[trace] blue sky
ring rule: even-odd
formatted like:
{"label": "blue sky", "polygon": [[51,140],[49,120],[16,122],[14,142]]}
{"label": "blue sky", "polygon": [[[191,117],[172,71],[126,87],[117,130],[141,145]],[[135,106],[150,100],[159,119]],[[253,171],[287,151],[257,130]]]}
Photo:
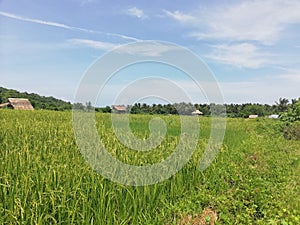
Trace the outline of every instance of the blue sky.
{"label": "blue sky", "polygon": [[[230,103],[256,102],[273,104],[279,97],[294,98],[300,98],[300,0],[230,1],[167,1],[163,0],[141,1],[69,0],[38,1],[26,0],[0,0],[0,86],[50,96],[72,101],[81,78],[86,70],[95,60],[108,51],[120,45],[143,40],[158,40],[170,42],[186,47],[200,57],[208,66],[215,75],[223,92],[225,102]],[[107,96],[102,99],[101,105],[111,105],[111,99]]]}

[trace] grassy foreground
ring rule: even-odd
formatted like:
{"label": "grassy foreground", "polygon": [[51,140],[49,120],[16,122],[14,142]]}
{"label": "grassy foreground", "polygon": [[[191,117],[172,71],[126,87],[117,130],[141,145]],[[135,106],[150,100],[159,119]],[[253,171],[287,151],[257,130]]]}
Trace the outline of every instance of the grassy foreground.
{"label": "grassy foreground", "polygon": [[[186,224],[184,218],[193,218],[209,209],[217,218],[216,222],[209,216],[204,217],[207,224],[239,224],[300,224],[300,142],[287,140],[282,137],[279,121],[264,119],[256,120],[228,119],[225,139],[219,154],[210,167],[203,172],[198,171],[198,164],[209,137],[210,129],[210,119],[205,117],[200,119],[201,132],[198,146],[188,164],[173,177],[159,184],[141,187],[122,186],[105,179],[93,171],[84,160],[77,147],[72,127],[71,112],[35,111],[31,112],[7,110],[0,110],[0,224],[131,224]],[[168,126],[167,135],[161,146],[154,150],[143,154],[141,159],[133,152],[125,148],[117,141],[111,129],[109,114],[97,114],[97,128],[112,155],[129,163],[141,165],[148,163],[154,163],[168,156],[177,143],[180,132],[180,125],[178,116],[162,116]],[[148,122],[153,116],[141,115],[131,115],[131,128],[136,135],[142,138],[148,135]]]}

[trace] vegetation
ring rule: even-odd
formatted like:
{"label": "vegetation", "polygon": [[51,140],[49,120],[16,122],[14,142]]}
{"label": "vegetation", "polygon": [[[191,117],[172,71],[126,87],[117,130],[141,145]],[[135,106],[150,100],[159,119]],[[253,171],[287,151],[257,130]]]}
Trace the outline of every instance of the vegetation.
{"label": "vegetation", "polygon": [[[300,224],[300,207],[299,203],[300,181],[300,141],[285,139],[281,133],[281,121],[266,119],[251,120],[228,118],[225,139],[217,157],[208,169],[203,172],[198,171],[198,164],[210,134],[210,117],[201,117],[200,122],[201,131],[198,146],[188,164],[170,179],[158,184],[140,187],[123,186],[112,182],[95,173],[86,163],[78,150],[72,129],[72,112],[0,110],[0,224],[156,224],[179,224],[204,212],[206,222],[215,220],[208,215],[217,215],[216,224]],[[152,151],[140,153],[124,148],[114,136],[109,114],[96,113],[97,129],[106,147],[113,156],[123,161],[141,165],[148,162],[156,162],[168,156],[177,144],[180,133],[180,119],[177,115],[159,116],[168,124],[167,134],[162,144]],[[131,128],[135,134],[141,138],[146,138],[149,133],[148,124],[153,115],[130,115]]]}
{"label": "vegetation", "polygon": [[[95,110],[96,112],[111,113],[111,106],[99,107],[94,107],[90,101],[84,104],[80,103],[74,103],[73,105],[69,102],[62,101],[52,97],[46,97],[35,94],[21,93],[15,90],[7,89],[0,87],[0,104],[7,102],[7,99],[11,97],[22,98],[28,98],[35,109],[43,109],[61,111],[75,109],[90,111]],[[205,116],[211,115],[211,107],[214,106],[215,111],[217,107],[214,103],[208,104],[196,104],[180,102],[182,103],[166,104],[155,104],[149,105],[145,103],[136,103],[131,106],[127,106],[128,111],[132,114],[144,114],[175,115],[179,114],[184,115],[189,115],[196,109],[200,110]],[[267,116],[273,114],[277,114],[289,112],[293,108],[297,101],[296,99],[292,99],[290,105],[288,99],[281,97],[277,103],[273,105],[253,103],[237,104],[225,104],[227,116],[233,118],[246,118],[250,115]]]}
{"label": "vegetation", "polygon": [[[200,110],[203,114],[207,116],[211,114],[211,109],[212,105],[216,108],[215,104],[195,104],[180,102],[182,103],[168,104],[164,105],[160,104],[147,105],[146,103],[137,103],[132,106],[128,106],[129,112],[133,114],[162,114],[166,115],[171,114],[175,115],[179,113],[183,115],[190,115],[190,113],[196,109]],[[257,115],[261,117],[264,116],[281,113],[285,112],[292,107],[293,107],[295,100],[292,100],[293,104],[288,104],[288,100],[284,98],[280,98],[278,103],[273,105],[252,103],[238,104],[225,104],[227,116],[233,118],[246,118],[250,115]]]}
{"label": "vegetation", "polygon": [[282,121],[287,122],[291,122],[300,121],[300,97],[297,102],[294,100],[291,106],[292,107],[287,107],[284,113],[282,113],[281,118]]}
{"label": "vegetation", "polygon": [[70,102],[66,102],[62,100],[57,99],[53,97],[47,97],[41,96],[37,94],[24,92],[19,92],[15,90],[3,88],[4,87],[0,87],[0,104],[8,101],[8,98],[27,98],[35,109],[43,109],[60,111],[73,109],[72,108],[72,106]]}
{"label": "vegetation", "polygon": [[293,139],[300,140],[300,99],[299,97],[298,101],[293,100],[291,107],[288,107],[285,112],[281,114],[281,119],[284,123],[285,121],[284,134],[285,138],[289,139]]}

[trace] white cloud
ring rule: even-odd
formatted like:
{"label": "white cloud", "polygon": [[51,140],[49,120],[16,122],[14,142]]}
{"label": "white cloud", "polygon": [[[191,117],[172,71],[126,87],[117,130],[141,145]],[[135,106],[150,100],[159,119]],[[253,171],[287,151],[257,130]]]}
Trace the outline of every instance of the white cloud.
{"label": "white cloud", "polygon": [[84,28],[71,26],[65,24],[48,21],[36,19],[34,19],[13,14],[1,11],[0,10],[0,15],[3,16],[14,19],[22,21],[34,23],[44,25],[61,28],[69,30],[74,30],[91,33],[103,34],[108,36],[112,36],[120,38],[127,40],[134,41],[140,41],[139,39],[132,37],[120,34],[115,33],[111,33],[98,31],[93,30]]}
{"label": "white cloud", "polygon": [[296,24],[300,23],[300,1],[296,0],[255,0],[253,1],[242,1],[232,4],[202,8],[193,11],[186,15],[177,11],[173,13],[165,11],[167,15],[181,22],[186,22],[186,25],[192,27],[193,29],[191,36],[201,39],[229,39],[232,41],[256,41],[268,45],[273,44],[280,39],[280,36],[289,24]]}
{"label": "white cloud", "polygon": [[240,44],[233,44],[229,45],[227,44],[215,45],[214,44],[212,53],[206,56],[206,57],[221,63],[227,64],[242,68],[258,68],[268,63],[267,54],[261,53],[257,47],[255,45],[247,43],[242,43]]}
{"label": "white cloud", "polygon": [[229,82],[221,82],[219,83],[225,98],[225,102],[230,103],[238,103],[255,102],[273,104],[281,97],[284,97],[289,99],[296,98],[300,97],[299,91],[300,81],[300,69],[298,73],[293,73],[277,74],[279,75],[273,74],[261,78],[251,79],[251,78],[245,81]]}
{"label": "white cloud", "polygon": [[[285,73],[280,74],[276,76],[277,78],[286,81],[284,82],[289,82],[293,84],[298,84],[299,87],[300,85],[300,69],[296,70],[298,69],[294,70],[290,69],[286,69]],[[299,96],[300,98],[300,93]]]}
{"label": "white cloud", "polygon": [[[294,83],[295,84],[296,82],[299,86],[300,84],[300,72],[297,74],[283,74],[279,76],[281,78]],[[299,95],[300,97],[300,94]]]}
{"label": "white cloud", "polygon": [[163,10],[165,14],[166,15],[180,22],[189,22],[194,20],[195,18],[193,16],[186,14],[183,13],[177,10],[177,11],[172,12],[167,10]]}
{"label": "white cloud", "polygon": [[171,51],[176,51],[180,50],[180,48],[173,45],[162,44],[162,43],[152,41],[146,42],[140,42],[136,44],[133,45],[129,44],[128,45],[124,44],[124,45],[107,42],[97,41],[89,39],[68,39],[67,41],[72,44],[75,45],[89,47],[97,49],[108,50],[112,50],[115,48],[114,52],[122,54],[137,55],[155,57],[160,56],[164,53]]}
{"label": "white cloud", "polygon": [[129,8],[126,12],[126,14],[130,15],[131,16],[136,17],[140,19],[144,19],[148,17],[149,16],[145,15],[144,11],[136,7],[131,7],[133,8]]}
{"label": "white cloud", "polygon": [[116,50],[118,52],[123,54],[124,53],[132,55],[136,54],[146,56],[150,56],[154,57],[159,56],[166,52],[180,50],[180,48],[173,45],[169,45],[151,41],[152,42],[146,43],[148,42],[140,42],[139,44],[131,45],[124,46]]}
{"label": "white cloud", "polygon": [[116,47],[120,45],[119,44],[115,44],[107,42],[96,41],[87,39],[69,39],[68,42],[72,44],[85,46],[98,49],[107,50],[111,50]]}
{"label": "white cloud", "polygon": [[[247,0],[245,1],[237,1],[225,4],[211,5],[202,6],[196,9],[183,13],[178,11],[172,12],[165,10],[165,14],[177,21],[183,26],[190,29],[188,35],[199,40],[219,41],[217,45],[212,46],[212,52],[206,57],[218,62],[242,68],[259,68],[268,64],[278,63],[278,60],[274,62],[275,54],[269,54],[262,52],[265,51],[285,38],[294,38],[297,34],[295,29],[292,30],[291,26],[300,25],[300,1],[296,0]],[[282,64],[283,57],[279,60]],[[259,48],[262,44],[264,48]]]}

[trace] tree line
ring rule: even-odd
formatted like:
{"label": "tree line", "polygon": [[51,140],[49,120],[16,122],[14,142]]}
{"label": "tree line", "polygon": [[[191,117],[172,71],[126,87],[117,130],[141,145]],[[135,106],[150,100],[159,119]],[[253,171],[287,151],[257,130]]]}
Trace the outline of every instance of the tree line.
{"label": "tree line", "polygon": [[[15,90],[0,87],[0,104],[8,101],[8,98],[28,98],[35,109],[58,110],[56,111],[71,110],[72,108],[84,110],[95,110],[96,112],[111,113],[112,110],[110,106],[100,107],[93,107],[90,101],[85,104],[79,103],[70,104],[72,103],[50,97],[41,96],[35,93],[19,92]],[[278,114],[289,113],[288,116],[293,114],[291,110],[295,108],[300,101],[296,99],[289,100],[286,98],[281,98],[273,105],[265,104],[252,103],[238,104],[225,104],[227,117],[237,118],[241,117],[245,118],[251,115],[265,116],[273,114]],[[130,106],[126,106],[128,113],[135,114],[160,114],[164,115],[173,114],[171,115],[178,114],[189,115],[196,109],[202,112],[205,117],[211,115],[211,108],[213,107],[215,111],[218,110],[218,105],[211,103],[213,104],[196,104],[180,102],[182,103],[166,104],[154,104],[150,105],[145,103],[136,103]],[[218,114],[226,113],[220,111]],[[221,106],[219,110],[223,110]]]}
{"label": "tree line", "polygon": [[[226,114],[227,117],[236,118],[246,118],[250,115],[257,115],[261,117],[266,116],[273,114],[281,114],[285,113],[294,108],[299,101],[295,99],[289,100],[285,98],[280,98],[274,105],[254,103],[236,104],[225,104],[226,112],[221,111],[217,113],[218,115],[227,113]],[[218,111],[218,106],[221,110],[225,109],[219,105],[213,104],[196,104],[181,102],[182,103],[168,104],[154,104],[150,105],[145,103],[136,103],[130,107],[130,105],[126,106],[128,113],[135,114],[161,114],[166,115],[170,114],[174,115],[178,114],[189,115],[196,109],[202,112],[205,117],[211,115],[211,108],[213,107],[214,111]],[[112,111],[110,106],[102,107],[93,107],[89,101],[85,106],[81,103],[77,103],[74,108],[90,110],[94,109],[98,112],[109,113]]]}

